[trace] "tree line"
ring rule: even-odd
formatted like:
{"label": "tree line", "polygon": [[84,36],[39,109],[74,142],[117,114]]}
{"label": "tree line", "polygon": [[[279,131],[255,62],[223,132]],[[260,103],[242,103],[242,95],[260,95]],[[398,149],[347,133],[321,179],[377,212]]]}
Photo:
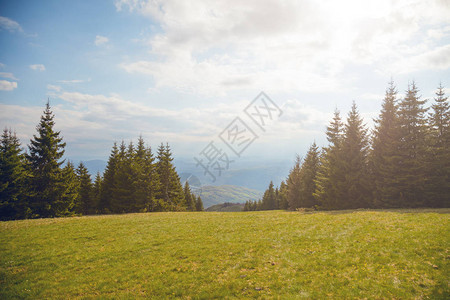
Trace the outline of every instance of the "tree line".
{"label": "tree line", "polygon": [[422,100],[415,82],[409,85],[405,95],[402,99],[398,99],[396,87],[391,80],[385,94],[380,114],[375,121],[374,130],[369,134],[354,102],[344,124],[337,108],[333,118],[325,130],[329,144],[321,149],[313,142],[303,160],[298,156],[285,182],[281,183],[280,187],[274,189],[272,181],[260,201],[247,201],[243,210],[292,209],[307,208],[328,210],[337,209],[380,208],[449,207],[450,203],[450,104],[441,84],[438,89],[431,107],[425,107],[426,100]]}
{"label": "tree line", "polygon": [[55,120],[48,102],[37,127],[37,132],[30,141],[27,152],[22,149],[21,144],[15,133],[8,129],[4,129],[0,145],[0,220],[4,220],[98,214],[167,211],[203,211],[203,201],[191,191],[187,181],[183,187],[174,165],[170,146],[162,144],[158,147],[156,157],[152,152],[151,147],[146,147],[143,138],[139,138],[136,146],[131,142],[127,146],[123,141],[119,146],[114,142],[103,176],[98,172],[93,181],[83,161],[76,168],[69,160],[66,164],[63,158],[65,145],[59,131],[54,130]]}

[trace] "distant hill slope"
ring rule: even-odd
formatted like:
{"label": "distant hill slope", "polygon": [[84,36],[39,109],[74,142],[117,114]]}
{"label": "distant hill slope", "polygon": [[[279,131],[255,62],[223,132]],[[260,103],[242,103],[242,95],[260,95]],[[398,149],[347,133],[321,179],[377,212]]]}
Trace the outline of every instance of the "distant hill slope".
{"label": "distant hill slope", "polygon": [[226,202],[228,203],[219,204],[211,206],[205,210],[207,211],[228,212],[236,212],[243,211],[244,207],[244,204],[238,203],[232,203]]}
{"label": "distant hill slope", "polygon": [[259,191],[240,186],[228,185],[223,185],[219,186],[203,186],[201,192],[201,196],[205,209],[213,205],[220,204],[227,202],[232,203],[244,203],[249,199],[253,200],[257,200],[262,197],[262,193]]}

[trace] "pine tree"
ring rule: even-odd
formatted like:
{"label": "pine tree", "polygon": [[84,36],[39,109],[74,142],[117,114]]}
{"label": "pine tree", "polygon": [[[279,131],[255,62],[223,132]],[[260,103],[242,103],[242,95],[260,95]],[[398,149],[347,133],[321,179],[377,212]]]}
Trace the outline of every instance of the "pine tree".
{"label": "pine tree", "polygon": [[134,184],[135,185],[134,190],[135,203],[137,211],[153,211],[154,208],[155,194],[157,187],[157,180],[153,155],[150,147],[146,148],[142,136],[139,137],[133,164],[135,177]]}
{"label": "pine tree", "polygon": [[344,196],[341,200],[341,208],[366,208],[370,206],[371,192],[369,185],[370,183],[368,175],[368,145],[367,130],[363,124],[363,120],[360,116],[355,103],[354,102],[349,113],[345,127],[342,148],[342,160],[341,165],[344,176],[343,191]]}
{"label": "pine tree", "polygon": [[277,209],[276,197],[274,187],[273,182],[271,181],[268,188],[265,192],[262,199],[262,210],[272,210]]}
{"label": "pine tree", "polygon": [[287,185],[283,180],[280,185],[278,197],[278,208],[283,210],[287,210],[289,208],[288,203],[288,187]]}
{"label": "pine tree", "polygon": [[83,162],[80,162],[76,170],[77,177],[79,186],[79,198],[77,202],[76,212],[85,215],[94,214],[96,209],[95,205],[94,200],[93,188],[91,178],[89,173]]}
{"label": "pine tree", "polygon": [[20,142],[15,133],[8,129],[4,129],[1,140],[0,149],[0,220],[7,220],[23,218],[27,217],[27,206],[25,202],[26,192],[26,183],[27,177],[25,169],[25,161]]}
{"label": "pine tree", "polygon": [[204,208],[202,200],[200,196],[198,196],[196,201],[195,204],[196,211],[204,211]]}
{"label": "pine tree", "polygon": [[300,207],[301,203],[301,172],[300,174],[301,168],[301,160],[299,156],[297,156],[294,166],[291,170],[288,177],[287,182],[287,197],[288,207],[290,210],[294,210]]}
{"label": "pine tree", "polygon": [[165,147],[162,143],[158,149],[156,168],[159,180],[158,197],[159,200],[157,210],[181,210],[184,203],[184,195],[183,188],[180,181],[179,177],[172,162],[173,160],[172,154],[170,148],[167,143]]}
{"label": "pine tree", "polygon": [[330,145],[322,150],[316,181],[316,189],[314,196],[322,209],[338,209],[342,208],[342,203],[344,198],[343,194],[344,190],[343,188],[344,178],[345,175],[342,169],[342,165],[343,161],[342,154],[343,126],[339,112],[336,108],[333,119],[327,129],[326,134]]}
{"label": "pine tree", "polygon": [[99,172],[97,172],[93,185],[92,189],[92,193],[93,211],[94,214],[98,214],[99,212],[99,205],[101,197],[101,190],[102,182],[102,178]]}
{"label": "pine tree", "polygon": [[107,164],[103,177],[101,188],[100,199],[98,206],[99,213],[111,213],[111,200],[113,196],[113,192],[115,188],[115,184],[116,180],[115,180],[119,159],[119,150],[116,143],[114,143]]}
{"label": "pine tree", "polygon": [[372,151],[370,155],[370,171],[372,180],[373,192],[373,205],[378,208],[390,208],[399,206],[400,190],[397,181],[397,173],[399,169],[399,163],[400,127],[398,115],[397,100],[397,91],[392,80],[391,80],[385,94],[379,118],[375,120],[375,128],[372,141]]}
{"label": "pine tree", "polygon": [[119,148],[117,168],[114,178],[114,183],[113,194],[111,200],[111,211],[116,213],[120,213],[135,212],[134,193],[134,179],[135,177],[133,164],[134,154],[134,147],[131,141],[127,149],[123,140]]}
{"label": "pine tree", "polygon": [[61,161],[64,151],[65,144],[60,136],[60,132],[54,130],[54,116],[51,110],[48,101],[37,129],[38,135],[34,135],[29,146],[29,154],[27,154],[27,159],[29,163],[31,175],[31,197],[30,206],[35,217],[53,217],[65,213],[70,203],[65,204],[61,203],[64,191],[61,187],[64,178],[61,175],[61,166],[64,161]]}
{"label": "pine tree", "polygon": [[441,83],[438,89],[432,105],[432,110],[428,121],[430,129],[429,145],[427,159],[427,164],[428,180],[426,197],[427,201],[427,206],[438,207],[450,207],[450,130],[450,104]]}
{"label": "pine tree", "polygon": [[185,205],[187,210],[190,211],[194,211],[196,207],[195,206],[195,198],[192,197],[193,195],[189,186],[188,180],[187,182],[186,180],[184,187],[184,191]]}
{"label": "pine tree", "polygon": [[425,164],[426,142],[426,125],[425,114],[427,110],[424,106],[426,100],[420,100],[419,92],[414,82],[408,88],[405,98],[399,103],[400,141],[399,150],[399,166],[398,179],[400,190],[400,205],[403,207],[417,207],[425,205],[425,189],[426,179]]}
{"label": "pine tree", "polygon": [[302,164],[300,170],[300,188],[299,207],[310,208],[319,204],[314,196],[314,193],[316,189],[316,179],[319,166],[319,150],[317,146],[314,142],[310,147]]}
{"label": "pine tree", "polygon": [[59,182],[57,187],[60,189],[61,196],[58,200],[54,202],[53,207],[55,207],[56,214],[54,215],[57,217],[70,216],[78,212],[75,209],[78,203],[79,199],[79,193],[80,187],[76,172],[74,166],[69,160],[65,167],[61,170],[60,175],[61,179]]}

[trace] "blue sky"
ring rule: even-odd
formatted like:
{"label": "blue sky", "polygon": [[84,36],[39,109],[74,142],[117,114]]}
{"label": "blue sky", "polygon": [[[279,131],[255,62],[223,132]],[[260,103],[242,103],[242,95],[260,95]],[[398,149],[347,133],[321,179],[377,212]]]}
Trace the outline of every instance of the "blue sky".
{"label": "blue sky", "polygon": [[355,100],[369,127],[378,113],[388,81],[393,77],[401,96],[411,80],[415,80],[424,98],[432,99],[434,91],[441,81],[450,92],[450,5],[448,1],[236,1],[160,1],[121,0],[117,1],[0,1],[0,126],[14,129],[24,145],[29,143],[48,97],[56,115],[56,126],[67,142],[66,157],[75,160],[107,159],[113,141],[135,141],[140,134],[155,148],[160,142],[168,142],[172,145],[175,156],[190,159],[199,153],[210,141],[214,140],[236,116],[243,116],[243,110],[261,91],[265,91],[284,112],[243,154],[242,159],[294,159],[296,153],[303,154],[314,139],[322,147],[325,143],[324,131],[336,106],[345,116]]}

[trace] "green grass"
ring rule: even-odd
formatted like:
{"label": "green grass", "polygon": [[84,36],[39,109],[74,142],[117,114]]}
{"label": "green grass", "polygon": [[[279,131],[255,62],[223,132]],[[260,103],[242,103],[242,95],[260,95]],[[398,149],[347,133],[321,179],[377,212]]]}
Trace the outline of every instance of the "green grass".
{"label": "green grass", "polygon": [[159,213],[0,222],[0,299],[19,298],[126,298],[170,298],[179,297],[187,299],[236,298],[278,298],[282,299],[303,298],[449,298],[449,263],[450,259],[449,210],[423,211],[380,211],[366,211],[302,214],[294,212],[187,213]]}

